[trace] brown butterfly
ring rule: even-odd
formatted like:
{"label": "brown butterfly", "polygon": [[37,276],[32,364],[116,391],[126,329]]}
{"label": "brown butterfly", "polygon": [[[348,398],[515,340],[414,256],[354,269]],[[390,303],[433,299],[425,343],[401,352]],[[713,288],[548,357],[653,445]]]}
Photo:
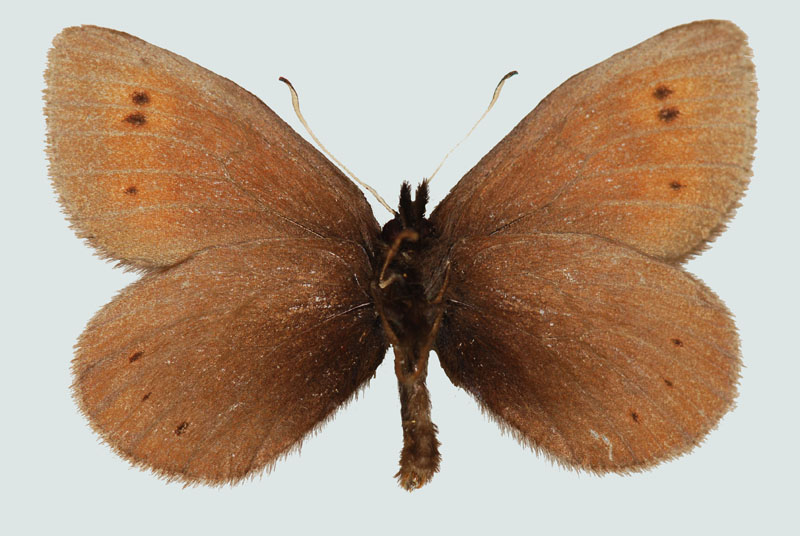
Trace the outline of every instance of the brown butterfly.
{"label": "brown butterfly", "polygon": [[721,231],[747,186],[754,147],[757,84],[745,35],[729,21],[702,21],[670,29],[575,76],[554,91],[463,178],[427,218],[427,181],[415,191],[405,182],[395,216],[381,230],[359,188],[251,93],[179,56],[121,32],[87,26],[66,29],[55,38],[45,78],[50,173],[75,231],[105,257],[145,273],[94,316],[79,340],[74,363],[74,394],[96,432],[120,455],[167,478],[189,483],[230,484],[270,466],[346,403],[372,377],[390,345],[394,350],[404,441],[397,478],[407,490],[422,486],[439,470],[440,455],[425,382],[429,352],[435,350],[448,377],[518,439],[567,466],[599,473],[636,471],[682,454],[697,445],[733,404],[740,365],[739,343],[730,311],[704,284],[680,268]]}

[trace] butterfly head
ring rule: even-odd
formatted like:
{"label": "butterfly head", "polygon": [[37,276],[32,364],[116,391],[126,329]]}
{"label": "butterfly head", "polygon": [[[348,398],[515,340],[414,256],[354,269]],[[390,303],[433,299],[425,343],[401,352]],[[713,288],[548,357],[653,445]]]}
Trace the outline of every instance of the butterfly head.
{"label": "butterfly head", "polygon": [[399,206],[394,218],[384,225],[381,232],[381,238],[383,242],[389,245],[393,244],[401,232],[405,230],[412,230],[419,234],[419,239],[423,240],[431,235],[433,230],[432,226],[425,216],[426,208],[429,198],[427,181],[423,180],[416,189],[414,198],[412,201],[411,186],[408,182],[402,182]]}

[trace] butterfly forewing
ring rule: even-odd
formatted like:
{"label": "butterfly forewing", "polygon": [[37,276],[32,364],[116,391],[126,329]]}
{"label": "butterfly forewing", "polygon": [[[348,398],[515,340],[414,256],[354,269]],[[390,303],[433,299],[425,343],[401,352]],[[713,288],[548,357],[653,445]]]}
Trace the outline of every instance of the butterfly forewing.
{"label": "butterfly forewing", "polygon": [[74,364],[76,397],[95,429],[116,450],[135,463],[142,464],[167,477],[190,482],[217,483],[235,481],[273,462],[353,395],[371,377],[387,350],[376,314],[359,281],[367,280],[369,267],[362,249],[345,241],[310,239],[268,239],[237,246],[212,248],[163,273],[150,274],[128,288],[96,315],[80,338]]}
{"label": "butterfly forewing", "polygon": [[583,233],[607,237],[664,260],[680,261],[703,245],[727,221],[746,187],[754,148],[756,103],[756,85],[746,37],[732,22],[705,21],[673,28],[576,75],[553,92],[460,181],[431,216],[432,220],[450,240],[469,235],[518,234],[547,230]]}
{"label": "butterfly forewing", "polygon": [[46,75],[46,108],[51,177],[75,229],[104,255],[142,269],[172,265],[202,248],[270,237],[333,237],[354,240],[371,250],[378,226],[362,193],[344,175],[259,100],[235,84],[179,56],[121,32],[89,26],[65,29],[54,41]]}
{"label": "butterfly forewing", "polygon": [[528,443],[568,465],[599,472],[641,469],[694,447],[732,405],[740,365],[737,334],[728,310],[710,290],[680,269],[601,238],[568,233],[533,233],[469,239],[452,248],[448,313],[435,346],[443,367],[452,381],[474,395],[480,404]]}

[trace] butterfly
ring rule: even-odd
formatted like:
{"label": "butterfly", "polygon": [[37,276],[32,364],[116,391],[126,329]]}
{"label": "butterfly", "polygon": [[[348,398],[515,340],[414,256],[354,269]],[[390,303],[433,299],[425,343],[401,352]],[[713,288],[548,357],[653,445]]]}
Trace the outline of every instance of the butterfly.
{"label": "butterfly", "polygon": [[51,180],[72,226],[100,255],[144,274],[93,316],[78,341],[73,366],[75,400],[95,431],[119,455],[168,479],[212,485],[235,482],[269,468],[364,388],[392,346],[399,389],[403,443],[397,480],[410,491],[430,482],[441,462],[426,379],[429,354],[434,350],[448,378],[475,398],[483,410],[520,441],[565,466],[596,473],[639,471],[692,450],[733,406],[741,361],[738,336],[731,314],[718,296],[680,266],[722,232],[748,185],[755,142],[756,82],[745,34],[729,21],[701,21],[673,28],[572,77],[543,100],[428,213],[428,186],[402,184],[398,210],[381,228],[361,191],[347,176],[251,93],[186,59],[119,31],[89,26],[66,28],[56,37],[47,62],[45,100]]}

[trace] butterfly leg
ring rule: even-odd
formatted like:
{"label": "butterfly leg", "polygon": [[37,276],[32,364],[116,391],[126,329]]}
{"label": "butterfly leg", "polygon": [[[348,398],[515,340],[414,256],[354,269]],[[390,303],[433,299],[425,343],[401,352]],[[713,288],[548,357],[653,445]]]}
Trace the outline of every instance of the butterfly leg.
{"label": "butterfly leg", "polygon": [[384,289],[397,279],[402,279],[402,276],[396,273],[391,275],[389,278],[386,278],[386,271],[391,263],[398,254],[404,241],[416,242],[419,238],[419,234],[415,231],[411,229],[403,229],[397,236],[387,254],[380,273],[379,280],[379,285],[381,289]]}

